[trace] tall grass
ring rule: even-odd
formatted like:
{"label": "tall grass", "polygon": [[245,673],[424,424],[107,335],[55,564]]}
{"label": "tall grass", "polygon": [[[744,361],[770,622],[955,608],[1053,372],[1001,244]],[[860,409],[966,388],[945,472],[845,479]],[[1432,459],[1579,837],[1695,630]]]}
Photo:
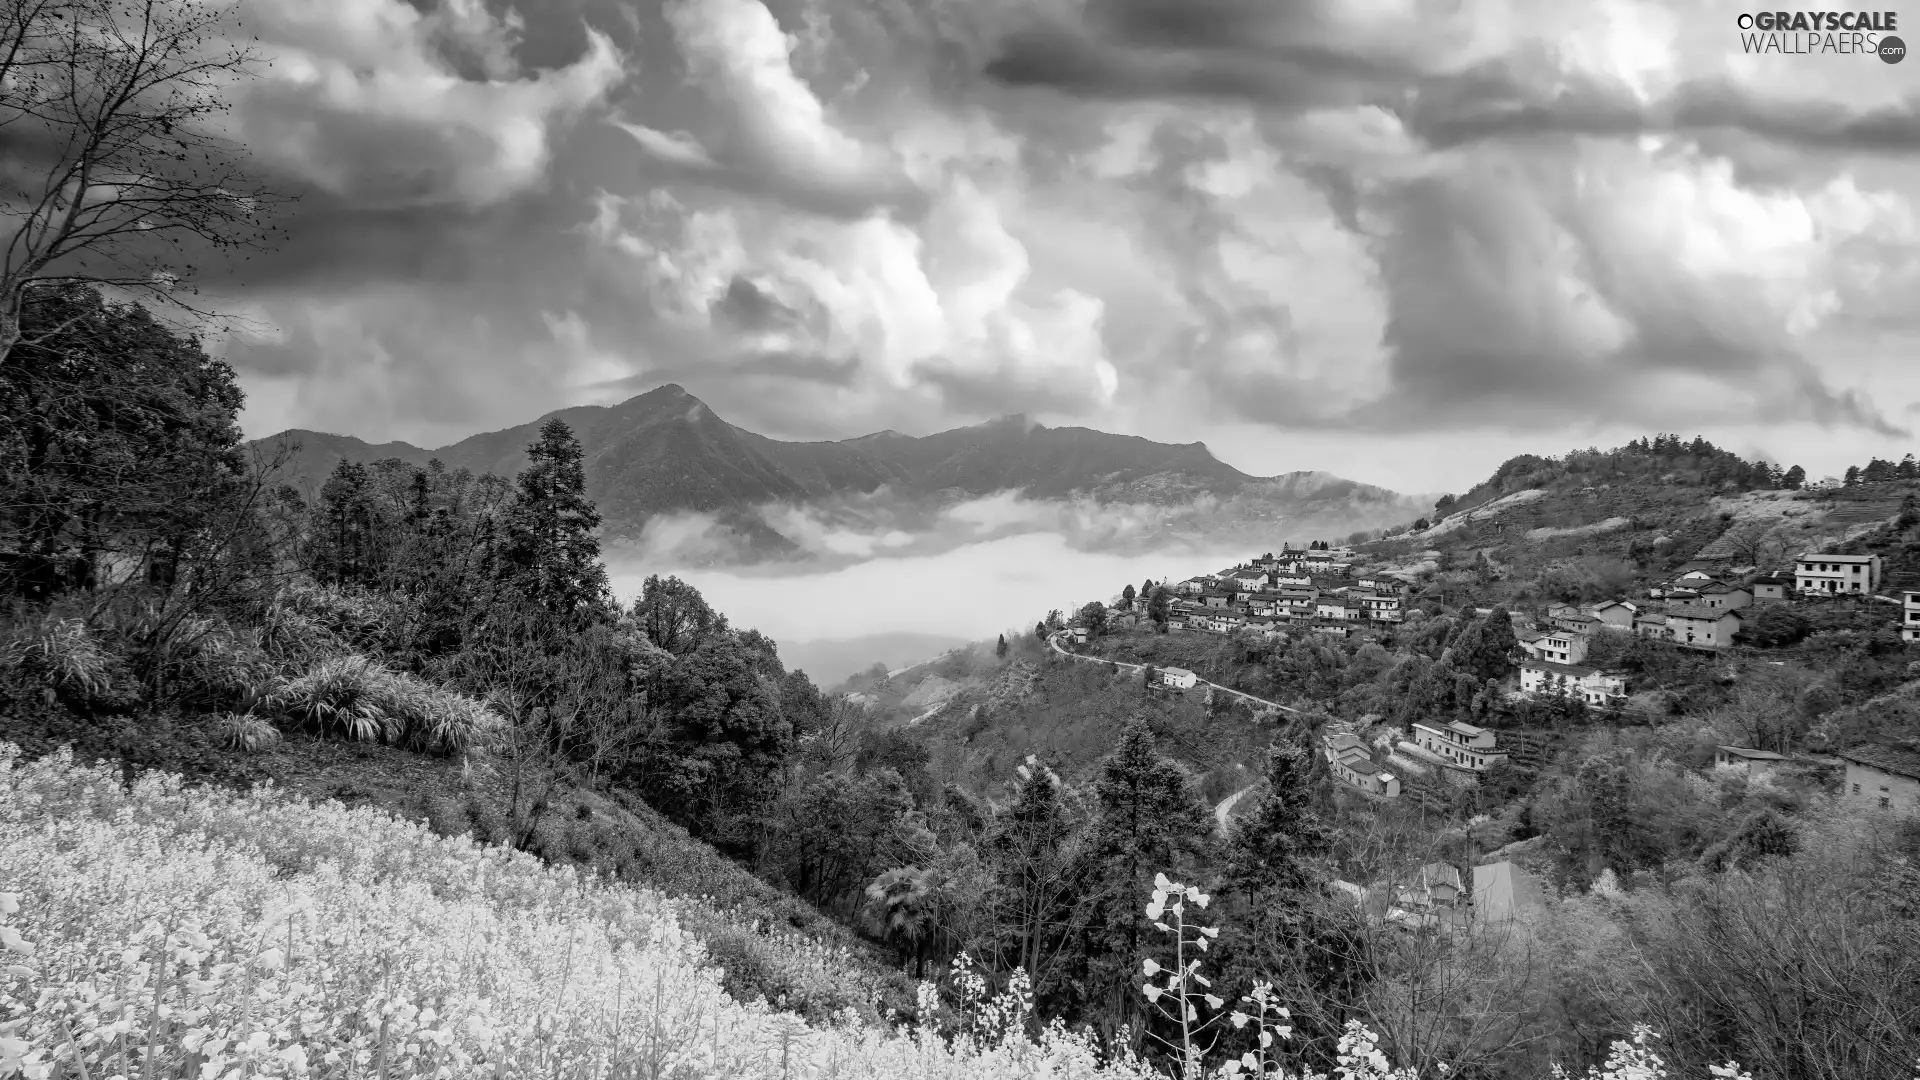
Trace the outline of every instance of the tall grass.
{"label": "tall grass", "polygon": [[262,707],[319,734],[366,742],[386,742],[425,752],[450,753],[485,745],[500,731],[501,721],[487,703],[442,688],[409,673],[395,671],[366,656],[352,654],[322,658],[299,674],[281,681],[266,697]]}

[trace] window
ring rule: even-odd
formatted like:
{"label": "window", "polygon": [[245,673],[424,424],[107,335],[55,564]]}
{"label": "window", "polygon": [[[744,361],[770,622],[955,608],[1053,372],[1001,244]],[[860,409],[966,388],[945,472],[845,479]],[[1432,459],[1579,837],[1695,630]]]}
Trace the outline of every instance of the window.
{"label": "window", "polygon": [[1881,796],[1878,800],[1878,806],[1883,809],[1890,808],[1890,799],[1885,796]]}
{"label": "window", "polygon": [[1851,785],[1851,794],[1856,795],[1860,794],[1860,786],[1857,782]]}

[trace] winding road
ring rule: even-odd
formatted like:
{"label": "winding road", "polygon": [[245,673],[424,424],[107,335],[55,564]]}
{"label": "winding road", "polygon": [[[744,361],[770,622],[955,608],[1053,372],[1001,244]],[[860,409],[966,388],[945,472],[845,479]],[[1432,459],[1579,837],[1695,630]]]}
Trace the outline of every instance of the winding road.
{"label": "winding road", "polygon": [[[1108,665],[1135,672],[1143,671],[1147,665],[1134,664],[1079,654],[1064,647],[1063,640],[1067,634],[1063,631],[1050,636],[1048,640],[1051,647],[1060,655],[1083,661]],[[1263,699],[1250,694],[1199,678],[1196,685],[1211,687],[1215,690],[1255,704],[1298,716],[1300,710]]]}
{"label": "winding road", "polygon": [[1229,795],[1218,803],[1214,809],[1218,830],[1223,837],[1228,835],[1230,815],[1240,799],[1260,785],[1254,784],[1233,793]]}

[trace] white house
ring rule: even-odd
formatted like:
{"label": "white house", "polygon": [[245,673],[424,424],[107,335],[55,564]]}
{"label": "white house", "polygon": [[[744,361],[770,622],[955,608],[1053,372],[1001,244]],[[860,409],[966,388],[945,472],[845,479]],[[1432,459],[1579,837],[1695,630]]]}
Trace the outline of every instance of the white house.
{"label": "white house", "polygon": [[1670,634],[1667,639],[1679,643],[1724,648],[1731,645],[1733,634],[1740,628],[1741,618],[1734,609],[1713,608],[1689,604],[1680,604],[1669,608],[1666,612]]}
{"label": "white house", "polygon": [[1551,661],[1528,659],[1521,664],[1520,681],[1523,692],[1536,697],[1576,697],[1591,706],[1603,708],[1621,701],[1625,696],[1625,676],[1582,665],[1559,664]]}
{"label": "white house", "polygon": [[1748,585],[1756,602],[1773,601],[1784,601],[1787,597],[1787,591],[1793,587],[1794,581],[1793,577],[1782,575],[1766,575],[1753,579]]}
{"label": "white house", "polygon": [[1287,570],[1277,572],[1274,577],[1275,584],[1281,588],[1310,588],[1313,584],[1312,576],[1303,570]]}
{"label": "white house", "polygon": [[1901,634],[1903,641],[1913,642],[1920,639],[1920,591],[1905,591],[1902,595]]}
{"label": "white house", "polygon": [[1442,726],[1418,721],[1411,726],[1415,744],[1429,753],[1457,766],[1478,772],[1497,762],[1506,761],[1507,755],[1496,750],[1496,736],[1490,730],[1455,721]]}
{"label": "white house", "polygon": [[1330,768],[1336,777],[1347,784],[1370,794],[1387,798],[1396,798],[1400,793],[1400,782],[1397,777],[1380,766],[1367,756],[1347,756],[1332,762]]}
{"label": "white house", "polygon": [[1548,632],[1529,632],[1518,636],[1523,650],[1533,659],[1562,664],[1578,664],[1585,659],[1589,645],[1587,636],[1563,629],[1556,629]]}
{"label": "white house", "polygon": [[1665,614],[1657,612],[1650,612],[1636,615],[1633,625],[1634,632],[1641,636],[1656,640],[1671,640],[1672,629]]}
{"label": "white house", "polygon": [[1380,622],[1400,622],[1403,618],[1401,598],[1396,594],[1365,590],[1352,595],[1350,599],[1358,603],[1362,615],[1370,620]]}
{"label": "white house", "polygon": [[1235,573],[1232,580],[1237,587],[1250,591],[1257,591],[1267,588],[1269,583],[1269,577],[1264,571],[1258,572],[1248,572]]}
{"label": "white house", "polygon": [[1196,674],[1190,670],[1176,667],[1162,667],[1155,670],[1161,686],[1182,689],[1190,689],[1196,686],[1198,681]]}
{"label": "white house", "polygon": [[1880,555],[1847,555],[1823,553],[1807,553],[1796,558],[1795,575],[1795,591],[1804,594],[1872,594],[1880,584],[1884,563]]}

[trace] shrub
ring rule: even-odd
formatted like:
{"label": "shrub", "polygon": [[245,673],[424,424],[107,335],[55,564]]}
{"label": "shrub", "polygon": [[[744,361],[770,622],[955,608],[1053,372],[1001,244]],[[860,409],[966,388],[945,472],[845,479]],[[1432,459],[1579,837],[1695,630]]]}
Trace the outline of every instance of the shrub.
{"label": "shrub", "polygon": [[251,753],[279,741],[281,737],[280,732],[264,719],[255,715],[227,713],[216,718],[213,723],[223,745],[241,751]]}
{"label": "shrub", "polygon": [[128,676],[123,664],[103,644],[81,619],[49,617],[21,626],[0,648],[0,666],[17,670],[50,692],[78,702],[112,702],[125,695]]}
{"label": "shrub", "polygon": [[282,681],[267,698],[266,705],[292,722],[321,734],[358,741],[387,742],[423,752],[448,753],[486,746],[498,731],[501,722],[488,704],[442,688],[412,675],[394,671],[363,655],[350,654],[322,659],[297,676]]}

